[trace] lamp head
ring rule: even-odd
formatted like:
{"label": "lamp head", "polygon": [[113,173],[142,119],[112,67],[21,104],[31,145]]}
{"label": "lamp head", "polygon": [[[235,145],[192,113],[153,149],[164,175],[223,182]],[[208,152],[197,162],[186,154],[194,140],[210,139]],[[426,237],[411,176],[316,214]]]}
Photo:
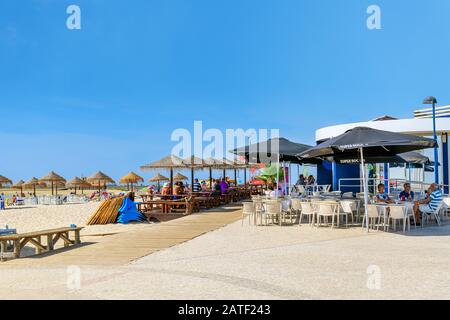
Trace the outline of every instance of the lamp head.
{"label": "lamp head", "polygon": [[426,97],[423,101],[423,104],[435,104],[437,103],[437,99],[436,98],[432,96],[430,96]]}

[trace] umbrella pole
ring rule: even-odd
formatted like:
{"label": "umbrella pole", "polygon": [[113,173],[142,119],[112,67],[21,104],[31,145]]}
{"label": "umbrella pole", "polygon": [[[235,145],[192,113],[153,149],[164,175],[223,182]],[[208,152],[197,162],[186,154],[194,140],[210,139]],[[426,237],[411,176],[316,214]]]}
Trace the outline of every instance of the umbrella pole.
{"label": "umbrella pole", "polygon": [[51,184],[52,192],[52,197],[54,194],[54,185],[53,180]]}
{"label": "umbrella pole", "polygon": [[170,168],[170,186],[171,190],[170,192],[172,195],[173,191],[173,182],[174,184],[173,177],[173,168]]}
{"label": "umbrella pole", "polygon": [[279,160],[280,160],[279,153],[277,155],[277,175],[276,192],[276,199],[278,199],[279,182],[279,171],[280,167]]}
{"label": "umbrella pole", "polygon": [[212,189],[212,169],[210,166],[209,171],[209,179],[210,185],[209,183],[209,188]]}
{"label": "umbrella pole", "polygon": [[366,224],[367,232],[369,232],[368,210],[368,192],[367,187],[366,172],[364,160],[363,149],[361,146],[360,150],[361,160],[362,172],[362,176],[364,188],[364,196],[365,212]]}
{"label": "umbrella pole", "polygon": [[237,186],[238,185],[237,180],[237,169],[234,169],[234,174],[235,186]]}
{"label": "umbrella pole", "polygon": [[248,184],[247,183],[247,168],[244,168],[244,185]]}
{"label": "umbrella pole", "polygon": [[33,187],[33,192],[35,198],[36,196],[36,184],[34,184]]}

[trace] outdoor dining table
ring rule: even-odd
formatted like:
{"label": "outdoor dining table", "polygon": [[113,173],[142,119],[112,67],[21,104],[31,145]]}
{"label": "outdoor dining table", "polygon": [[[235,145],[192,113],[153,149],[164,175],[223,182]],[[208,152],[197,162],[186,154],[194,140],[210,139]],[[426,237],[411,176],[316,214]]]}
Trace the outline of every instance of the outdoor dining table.
{"label": "outdoor dining table", "polygon": [[387,209],[388,207],[399,206],[404,207],[405,209],[405,215],[407,215],[410,210],[412,214],[414,217],[413,207],[414,209],[414,202],[410,201],[395,201],[395,203],[391,203],[391,204],[387,203],[375,202],[374,205],[378,208],[382,209],[383,215],[383,230],[386,231],[387,225],[387,220],[388,216]]}

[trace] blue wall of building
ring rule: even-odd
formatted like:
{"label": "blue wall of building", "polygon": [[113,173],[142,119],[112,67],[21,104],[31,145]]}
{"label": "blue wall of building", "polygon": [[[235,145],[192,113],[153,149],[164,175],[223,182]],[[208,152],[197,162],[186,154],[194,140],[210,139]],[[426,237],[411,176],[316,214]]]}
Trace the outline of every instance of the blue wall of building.
{"label": "blue wall of building", "polygon": [[[338,164],[325,161],[322,164],[317,166],[317,183],[320,185],[324,185],[328,184],[332,185],[332,190],[335,191],[339,190],[339,179],[344,178],[360,178],[360,170],[359,165],[343,164]],[[341,187],[341,192],[359,192],[359,181],[345,181],[342,183],[351,187]]]}
{"label": "blue wall of building", "polygon": [[323,161],[322,165],[317,165],[317,184],[322,185],[332,185],[332,176],[333,178],[332,171],[332,163],[327,161]]}
{"label": "blue wall of building", "polygon": [[[360,166],[357,164],[335,164],[335,168],[333,176],[333,179],[335,182],[334,190],[338,190],[339,186],[338,183],[339,179],[346,178],[353,178],[360,179]],[[357,179],[356,181],[342,181],[340,185],[348,185],[348,187],[341,187],[341,192],[361,192],[359,187],[360,183]]]}

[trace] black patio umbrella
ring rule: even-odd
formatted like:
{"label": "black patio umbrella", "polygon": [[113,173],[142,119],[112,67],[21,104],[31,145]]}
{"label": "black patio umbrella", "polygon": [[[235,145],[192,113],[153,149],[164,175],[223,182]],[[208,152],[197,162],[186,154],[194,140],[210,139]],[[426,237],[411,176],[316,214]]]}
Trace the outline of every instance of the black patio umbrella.
{"label": "black patio umbrella", "polygon": [[[276,162],[279,168],[279,163],[283,161],[283,168],[285,162],[296,164],[321,164],[323,160],[314,158],[304,159],[297,158],[297,154],[305,151],[311,148],[312,146],[293,142],[285,138],[279,137],[277,138],[273,138],[268,140],[232,150],[230,152],[235,154],[244,158],[247,163],[271,163]],[[279,169],[277,169],[277,183],[279,183]],[[286,178],[284,182],[286,186]]]}
{"label": "black patio umbrella", "polygon": [[402,153],[434,147],[436,143],[435,140],[422,137],[374,129],[366,127],[357,127],[347,131],[339,136],[332,138],[298,155],[299,159],[315,158],[340,160],[338,159],[360,159],[362,168],[364,191],[366,222],[367,230],[368,228],[367,209],[368,199],[367,182],[364,162],[366,158],[368,159],[375,157],[393,157]]}
{"label": "black patio umbrella", "polygon": [[[418,152],[410,151],[412,152],[408,152],[396,155],[368,156],[364,155],[364,161],[367,163],[380,163],[401,164],[406,163],[411,165],[415,165],[421,168],[423,164],[429,164],[431,160],[427,157]],[[329,157],[328,160],[333,161],[333,160],[340,164],[361,164],[361,158],[355,158],[349,155],[333,159],[333,157]]]}
{"label": "black patio umbrella", "polygon": [[266,163],[271,161],[275,162],[279,155],[279,161],[289,162],[296,164],[320,164],[322,161],[318,159],[299,159],[297,155],[313,147],[311,146],[293,142],[285,138],[274,138],[266,141],[257,143],[231,150],[230,152],[245,158],[246,162],[251,163]]}

